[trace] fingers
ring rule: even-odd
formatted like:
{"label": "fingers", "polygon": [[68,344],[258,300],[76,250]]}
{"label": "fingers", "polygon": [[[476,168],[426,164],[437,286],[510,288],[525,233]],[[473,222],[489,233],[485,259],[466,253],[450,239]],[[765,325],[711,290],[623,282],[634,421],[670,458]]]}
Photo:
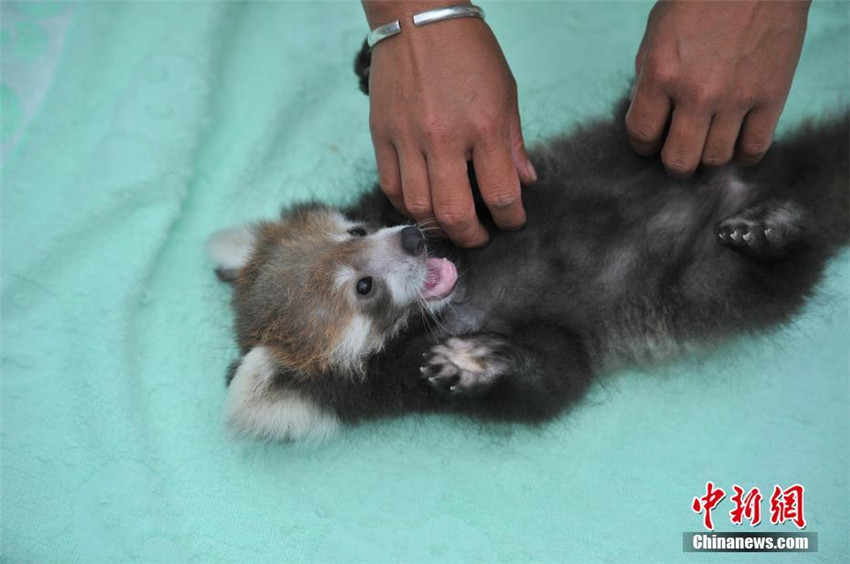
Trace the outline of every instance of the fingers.
{"label": "fingers", "polygon": [[644,80],[638,78],[638,83],[629,109],[626,116],[626,126],[630,143],[636,152],[647,157],[656,154],[662,145],[662,139],[670,113],[671,105],[669,97],[655,87],[647,84]]}
{"label": "fingers", "polygon": [[526,218],[521,199],[519,179],[512,154],[508,147],[501,145],[482,145],[475,148],[473,152],[473,162],[482,198],[490,211],[494,221],[498,227],[508,230],[517,230],[524,225]]}
{"label": "fingers", "polygon": [[724,165],[731,161],[734,155],[735,147],[741,126],[743,116],[738,114],[724,113],[718,113],[712,120],[702,156],[702,163],[707,166],[715,167]]}
{"label": "fingers", "polygon": [[[661,153],[662,161],[670,176],[677,178],[688,178],[700,163],[713,167],[725,165],[735,158],[742,164],[748,165],[758,163],[771,146],[780,111],[768,106],[760,106],[752,110],[746,117],[730,112],[719,113],[712,118],[706,113],[689,112],[683,109],[674,110],[669,129]],[[640,146],[648,151],[643,152],[633,143],[637,151],[643,154],[651,154],[648,148],[655,145],[659,140]]]}
{"label": "fingers", "polygon": [[398,156],[394,147],[389,143],[384,143],[376,141],[374,144],[380,187],[383,192],[398,211],[406,215],[410,215],[404,204],[401,174],[399,169]]}
{"label": "fingers", "polygon": [[741,164],[750,165],[759,162],[771,145],[776,127],[781,113],[781,107],[769,106],[756,106],[746,117],[741,133],[737,149],[737,158]]}
{"label": "fingers", "polygon": [[399,150],[399,164],[400,164],[404,206],[412,217],[419,222],[433,217],[432,201],[428,182],[429,178],[425,158],[420,151],[413,149]]}
{"label": "fingers", "polygon": [[431,194],[433,205],[433,214],[450,239],[458,245],[464,247],[474,247],[484,245],[488,240],[488,234],[478,220],[467,174],[467,165],[462,151],[436,155],[428,160],[428,174],[431,184]]}
{"label": "fingers", "polygon": [[510,148],[513,164],[523,184],[528,185],[535,183],[538,179],[536,170],[528,156],[525,148],[521,128],[519,115],[516,113],[516,119],[512,121],[510,128]]}
{"label": "fingers", "polygon": [[662,161],[670,176],[676,178],[688,178],[699,165],[711,121],[709,114],[691,112],[677,108],[673,113],[671,125],[661,153]]}

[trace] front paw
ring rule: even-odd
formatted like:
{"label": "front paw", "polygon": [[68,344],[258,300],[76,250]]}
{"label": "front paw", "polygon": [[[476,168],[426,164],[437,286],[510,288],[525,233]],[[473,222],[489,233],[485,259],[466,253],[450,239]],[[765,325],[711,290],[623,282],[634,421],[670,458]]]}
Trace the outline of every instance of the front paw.
{"label": "front paw", "polygon": [[424,355],[426,359],[424,365],[420,369],[422,376],[431,386],[440,391],[456,394],[475,395],[483,393],[509,372],[509,364],[507,356],[508,343],[501,337],[493,335],[474,335],[463,337],[455,337],[433,347]]}

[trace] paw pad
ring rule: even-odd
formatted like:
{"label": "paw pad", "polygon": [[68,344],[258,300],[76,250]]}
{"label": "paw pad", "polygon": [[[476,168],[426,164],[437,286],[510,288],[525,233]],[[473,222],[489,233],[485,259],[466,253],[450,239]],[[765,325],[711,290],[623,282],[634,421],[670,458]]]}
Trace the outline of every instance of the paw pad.
{"label": "paw pad", "polygon": [[484,392],[506,372],[507,364],[498,352],[504,344],[499,338],[479,336],[478,337],[452,338],[435,346],[425,355],[426,361],[420,368],[421,375],[431,386],[440,391],[455,394],[474,394]]}

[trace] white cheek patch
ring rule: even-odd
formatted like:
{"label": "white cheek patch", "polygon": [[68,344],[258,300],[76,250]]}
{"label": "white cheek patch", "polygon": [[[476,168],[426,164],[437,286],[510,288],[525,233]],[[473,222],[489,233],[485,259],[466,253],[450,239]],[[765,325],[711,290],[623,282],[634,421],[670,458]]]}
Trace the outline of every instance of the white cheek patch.
{"label": "white cheek patch", "polygon": [[341,334],[339,344],[332,355],[332,362],[336,365],[343,368],[359,367],[363,357],[378,348],[379,344],[373,334],[373,326],[371,320],[362,315],[355,315],[345,328]]}
{"label": "white cheek patch", "polygon": [[253,438],[277,440],[320,440],[333,434],[340,426],[339,420],[333,412],[324,408],[297,391],[272,389],[272,385],[275,374],[275,368],[266,347],[258,346],[245,355],[230,384],[226,404],[227,423],[237,434]]}
{"label": "white cheek patch", "polygon": [[238,270],[244,267],[249,261],[257,239],[252,229],[248,225],[221,231],[212,236],[207,244],[207,251],[210,257],[216,262],[218,267],[227,270]]}

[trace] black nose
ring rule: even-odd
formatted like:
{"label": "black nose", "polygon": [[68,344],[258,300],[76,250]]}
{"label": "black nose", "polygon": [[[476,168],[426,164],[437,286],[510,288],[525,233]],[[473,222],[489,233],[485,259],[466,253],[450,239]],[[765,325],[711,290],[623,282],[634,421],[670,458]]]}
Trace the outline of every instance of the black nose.
{"label": "black nose", "polygon": [[417,227],[409,226],[401,230],[401,243],[404,250],[414,256],[418,256],[424,248],[424,238],[421,232]]}

